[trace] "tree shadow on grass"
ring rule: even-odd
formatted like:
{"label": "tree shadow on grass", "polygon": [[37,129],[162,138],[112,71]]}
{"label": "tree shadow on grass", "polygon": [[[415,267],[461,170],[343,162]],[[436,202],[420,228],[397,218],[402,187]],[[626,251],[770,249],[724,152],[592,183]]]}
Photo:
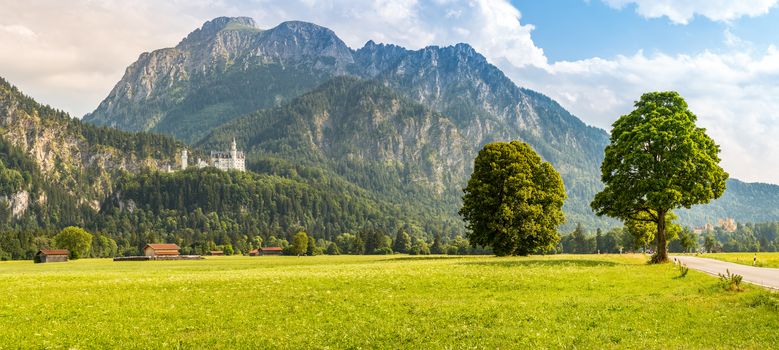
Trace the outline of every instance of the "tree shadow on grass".
{"label": "tree shadow on grass", "polygon": [[609,261],[578,259],[555,259],[553,260],[529,260],[507,261],[496,261],[464,262],[461,264],[470,265],[477,265],[503,267],[544,267],[553,266],[562,267],[566,266],[583,267],[617,266],[619,263]]}

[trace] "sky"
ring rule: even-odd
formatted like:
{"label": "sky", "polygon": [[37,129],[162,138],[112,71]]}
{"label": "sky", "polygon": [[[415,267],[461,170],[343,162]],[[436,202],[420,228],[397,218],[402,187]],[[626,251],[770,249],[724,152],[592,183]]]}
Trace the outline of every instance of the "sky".
{"label": "sky", "polygon": [[263,28],[270,28],[285,20],[303,20],[329,27],[351,47],[357,49],[369,40],[400,45],[410,49],[467,42],[508,75],[518,85],[545,93],[588,124],[608,130],[616,119],[630,111],[643,92],[677,90],[687,101],[698,122],[721,147],[722,165],[732,176],[745,181],[779,183],[779,162],[774,162],[779,147],[779,0],[328,0],[129,0],[3,0],[0,4],[0,75],[40,102],[59,108],[79,117],[93,110],[141,53],[176,45],[182,38],[208,20],[219,16],[250,16]]}

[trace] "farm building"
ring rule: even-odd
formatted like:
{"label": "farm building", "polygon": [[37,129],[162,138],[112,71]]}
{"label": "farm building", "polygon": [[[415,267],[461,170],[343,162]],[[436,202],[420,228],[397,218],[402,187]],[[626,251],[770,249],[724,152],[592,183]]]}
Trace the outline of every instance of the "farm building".
{"label": "farm building", "polygon": [[144,256],[179,256],[180,254],[179,249],[181,248],[175,244],[147,244],[144,248]]}
{"label": "farm building", "polygon": [[284,250],[280,247],[262,247],[264,248],[260,248],[259,255],[282,255],[283,251]]}
{"label": "farm building", "polygon": [[36,263],[59,262],[68,262],[69,251],[65,249],[42,249],[35,254],[34,261]]}
{"label": "farm building", "polygon": [[224,252],[222,251],[210,251],[210,255],[213,256],[223,256],[224,254]]}
{"label": "farm building", "polygon": [[254,249],[249,252],[250,257],[251,256],[257,256],[259,255],[259,251],[258,249]]}

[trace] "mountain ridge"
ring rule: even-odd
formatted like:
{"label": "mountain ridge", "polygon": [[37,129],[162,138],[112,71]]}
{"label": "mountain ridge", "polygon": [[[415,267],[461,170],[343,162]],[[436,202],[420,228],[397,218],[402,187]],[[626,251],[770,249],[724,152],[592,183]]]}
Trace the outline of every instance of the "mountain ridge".
{"label": "mountain ridge", "polygon": [[[472,47],[464,43],[448,46],[430,46],[417,50],[409,50],[393,44],[378,44],[371,40],[357,50],[350,48],[331,30],[311,23],[296,21],[284,22],[271,29],[260,29],[248,18],[218,18],[205,24],[173,48],[157,50],[159,65],[138,60],[95,111],[85,117],[86,121],[133,130],[147,130],[169,134],[191,143],[208,144],[209,133],[250,115],[282,107],[340,76],[373,81],[383,85],[407,99],[444,116],[455,125],[462,143],[469,145],[466,159],[487,142],[520,140],[530,143],[542,157],[556,167],[564,179],[569,199],[564,207],[569,220],[566,228],[579,221],[591,226],[608,226],[616,224],[615,220],[594,217],[589,206],[592,195],[602,188],[599,169],[608,135],[604,130],[588,125],[546,95],[519,86]],[[455,193],[461,189],[471,164],[465,161],[444,187],[444,193]],[[133,94],[121,95],[122,90],[146,81],[161,89],[131,103]],[[199,43],[198,50],[181,46],[191,36],[201,37],[204,32],[210,33],[209,40]],[[384,154],[371,168],[380,168],[381,163],[395,163],[403,161],[392,154]],[[686,218],[703,217],[693,211]],[[350,170],[341,168],[343,177]],[[365,187],[367,180],[356,184]],[[138,91],[146,91],[141,83]],[[137,76],[136,71],[149,73]],[[444,151],[451,147],[439,145]]]}
{"label": "mountain ridge", "polygon": [[[587,125],[545,95],[519,87],[467,43],[443,47],[431,46],[418,50],[408,50],[396,45],[376,44],[370,40],[362,49],[352,50],[329,29],[305,22],[284,22],[273,28],[256,32],[218,32],[217,37],[203,47],[234,48],[227,56],[234,58],[228,66],[223,54],[203,51],[185,53],[185,57],[211,57],[214,64],[200,71],[215,71],[219,73],[188,79],[189,74],[179,74],[181,86],[158,84],[154,86],[168,87],[158,93],[149,95],[150,104],[139,100],[132,104],[127,103],[132,96],[118,97],[119,92],[138,81],[167,82],[167,77],[176,72],[188,72],[188,65],[171,59],[166,67],[152,65],[142,72],[164,71],[162,75],[136,76],[128,72],[96,110],[84,119],[89,122],[120,127],[129,130],[148,130],[169,134],[192,143],[198,142],[212,130],[254,111],[280,106],[338,76],[350,76],[367,80],[375,80],[411,100],[446,116],[457,125],[464,142],[470,145],[470,155],[487,142],[520,139],[530,143],[546,159],[552,162],[562,173],[574,201],[567,205],[584,220],[589,207],[583,198],[600,189],[600,183],[592,178],[598,167],[608,137],[604,131]],[[446,185],[457,192],[463,187],[465,173],[460,171],[457,180]],[[225,38],[248,45],[224,45]],[[604,221],[588,215],[588,222]],[[131,66],[136,68],[145,64],[140,60]],[[141,121],[135,122],[125,118],[126,114]],[[165,97],[178,93],[183,94],[175,98]],[[127,111],[145,111],[146,115]],[[221,19],[222,25],[230,21]],[[179,45],[175,50],[185,50]]]}

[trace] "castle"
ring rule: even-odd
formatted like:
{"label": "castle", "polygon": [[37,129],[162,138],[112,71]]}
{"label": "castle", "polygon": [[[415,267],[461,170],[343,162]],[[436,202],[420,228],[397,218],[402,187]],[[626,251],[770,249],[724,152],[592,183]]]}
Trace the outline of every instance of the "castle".
{"label": "castle", "polygon": [[[237,145],[235,139],[232,140],[230,151],[212,151],[211,153],[210,162],[206,162],[200,159],[199,158],[195,165],[199,168],[203,168],[208,166],[212,166],[223,171],[232,170],[245,171],[245,157],[244,152],[237,150]],[[188,154],[187,150],[183,150],[181,156],[181,170],[187,169],[189,165],[188,160]]]}
{"label": "castle", "polygon": [[708,223],[700,227],[696,227],[692,230],[696,234],[701,234],[708,231],[713,231],[716,227],[720,227],[726,232],[731,233],[737,231],[737,224],[733,218],[719,218],[716,225]]}

